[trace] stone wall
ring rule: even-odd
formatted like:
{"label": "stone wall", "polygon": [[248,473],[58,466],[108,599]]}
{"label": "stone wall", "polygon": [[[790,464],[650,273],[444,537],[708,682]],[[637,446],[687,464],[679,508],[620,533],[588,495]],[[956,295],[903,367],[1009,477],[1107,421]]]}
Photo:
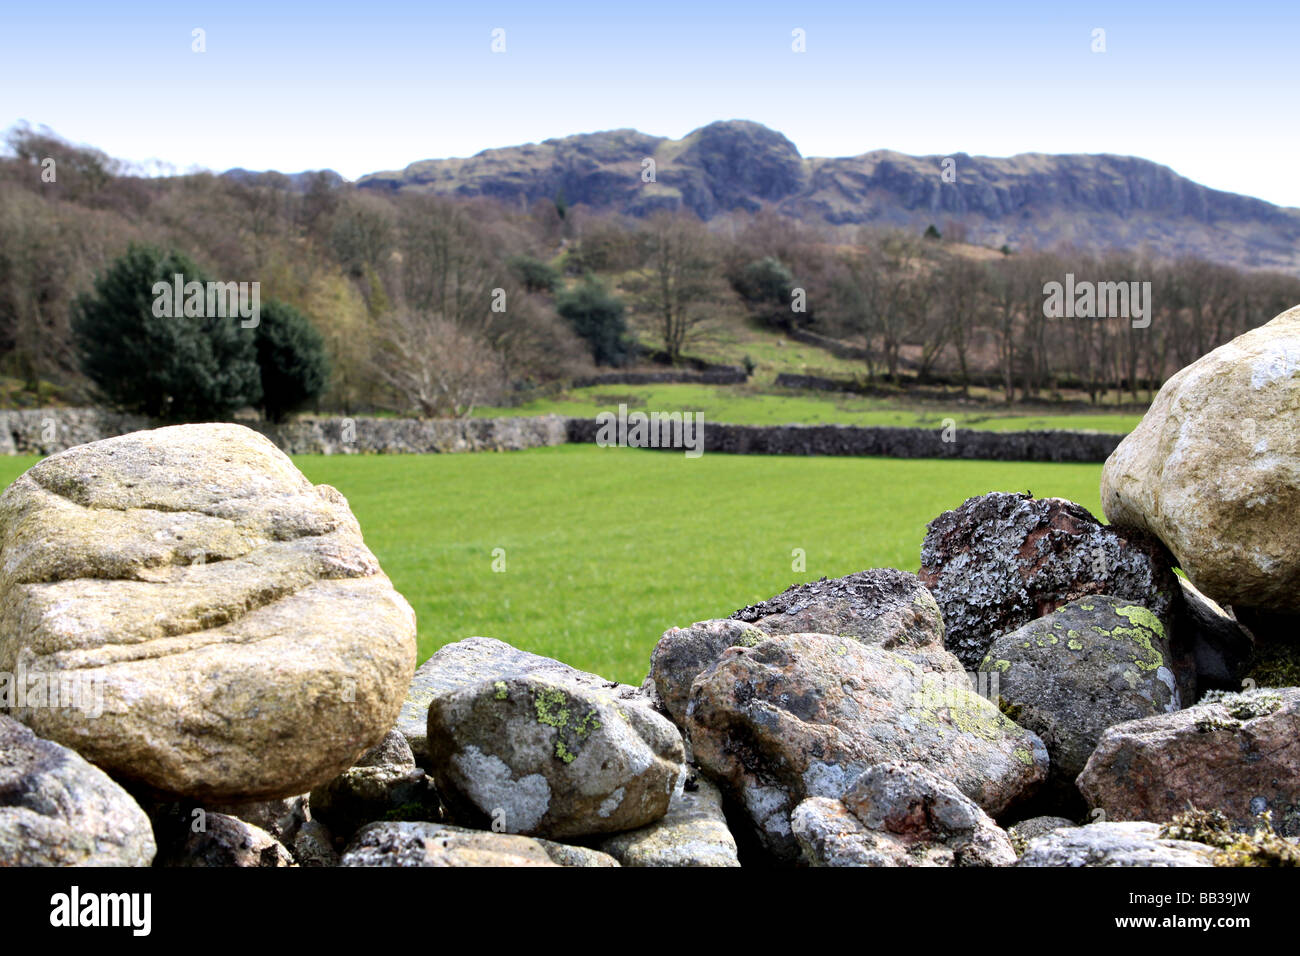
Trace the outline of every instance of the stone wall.
{"label": "stone wall", "polygon": [[[1072,431],[990,432],[960,429],[950,432],[946,442],[942,430],[831,425],[752,426],[705,422],[705,451],[722,453],[920,458],[955,458],[1020,461],[1103,462],[1122,439],[1120,435]],[[595,443],[598,427],[596,419],[553,416],[428,421],[388,418],[306,418],[280,426],[254,420],[242,422],[263,433],[289,454],[380,454],[508,451],[573,443]],[[94,409],[37,409],[0,412],[0,453],[46,455],[79,444],[150,427],[148,419]]]}
{"label": "stone wall", "polygon": [[749,377],[742,368],[722,367],[703,371],[670,370],[645,372],[616,372],[576,379],[571,383],[573,387],[584,387],[614,385],[683,384],[729,385],[744,384]]}
{"label": "stone wall", "polygon": [[[1011,461],[1104,462],[1124,436],[1106,433],[1058,431],[994,432],[958,429],[950,433],[951,441],[945,441],[943,431],[914,428],[864,427],[844,425],[801,425],[759,426],[704,423],[704,451],[743,454],[851,456],[875,456],[901,458],[956,458]],[[576,443],[595,442],[598,426],[594,419],[569,418],[569,440]]]}

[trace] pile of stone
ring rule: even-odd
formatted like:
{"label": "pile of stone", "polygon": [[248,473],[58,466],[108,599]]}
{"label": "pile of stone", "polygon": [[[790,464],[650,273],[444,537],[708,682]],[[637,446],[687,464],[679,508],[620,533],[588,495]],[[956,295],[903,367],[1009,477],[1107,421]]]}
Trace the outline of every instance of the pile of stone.
{"label": "pile of stone", "polygon": [[9,678],[0,714],[0,865],[345,866],[1206,866],[1300,860],[1300,693],[1293,625],[1300,608],[1300,440],[1286,415],[1300,404],[1300,308],[1210,354],[1171,379],[1142,423],[1106,463],[1101,490],[1109,526],[1072,501],[1001,492],[973,498],[929,523],[918,575],[883,568],[797,585],[770,600],[662,634],[640,687],[622,684],[481,636],[448,644],[415,669],[415,617],[366,548],[345,500],[329,486],[312,486],[268,440],[238,425],[176,426],[79,446],[39,463],[0,496],[0,669]]}

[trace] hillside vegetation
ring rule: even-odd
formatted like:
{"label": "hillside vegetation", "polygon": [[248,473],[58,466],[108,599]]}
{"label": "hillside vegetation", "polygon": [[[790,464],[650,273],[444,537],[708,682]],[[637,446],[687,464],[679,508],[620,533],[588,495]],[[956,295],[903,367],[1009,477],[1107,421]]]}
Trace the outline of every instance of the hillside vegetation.
{"label": "hillside vegetation", "polygon": [[[951,418],[985,428],[1074,415],[1073,425],[1124,431],[1168,374],[1300,300],[1300,279],[1280,272],[1239,270],[1219,260],[1095,248],[1106,232],[1088,229],[1088,244],[991,248],[960,221],[916,224],[872,213],[869,226],[833,214],[806,216],[795,199],[856,167],[798,158],[784,138],[750,124],[713,124],[678,143],[629,133],[599,134],[414,168],[349,184],[333,173],[202,173],[149,179],[96,150],[27,127],[9,131],[9,158],[0,158],[0,375],[14,383],[0,393],[12,405],[95,401],[171,418],[226,415],[186,396],[187,382],[218,382],[228,368],[208,362],[200,376],[185,375],[185,355],[235,354],[261,363],[261,385],[221,392],[225,406],[242,401],[280,418],[299,406],[317,412],[447,417],[566,409],[585,415],[620,391],[569,389],[574,379],[630,370],[745,368],[749,380],[729,389],[640,391],[631,403],[699,404],[714,420],[921,423]],[[211,316],[181,336],[148,313],[150,270],[181,262],[218,283],[258,283],[279,330],[230,329]],[[1140,317],[1047,318],[1044,290],[1068,276],[1101,283],[1151,284]],[[1174,217],[1171,195],[1221,216],[1258,210],[1252,202],[1150,187],[1130,212]],[[1116,197],[1085,185],[1079,173],[1063,207],[1077,228],[1092,222],[1081,209],[1110,210]],[[533,168],[587,169],[573,156],[586,156],[605,192],[533,175]],[[659,160],[657,181],[627,183],[612,172],[644,149]],[[857,395],[777,387],[782,372],[825,377]],[[1052,203],[1013,184],[1003,186],[1037,210]],[[619,206],[630,187],[650,204]],[[649,200],[676,188],[680,201]],[[997,175],[1020,176],[1014,162]],[[1034,160],[1035,176],[1053,164]]]}

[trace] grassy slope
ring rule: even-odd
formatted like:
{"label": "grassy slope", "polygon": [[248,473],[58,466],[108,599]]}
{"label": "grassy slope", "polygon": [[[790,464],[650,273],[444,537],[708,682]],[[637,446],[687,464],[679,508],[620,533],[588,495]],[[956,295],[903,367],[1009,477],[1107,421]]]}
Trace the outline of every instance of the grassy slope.
{"label": "grassy slope", "polygon": [[[641,682],[653,643],[666,628],[716,616],[776,593],[792,583],[884,565],[916,570],[926,521],[973,495],[999,489],[1069,497],[1097,513],[1100,466],[952,461],[762,457],[707,455],[692,461],[676,454],[590,446],[566,446],[515,453],[432,456],[302,457],[295,461],[313,481],[336,485],[348,498],[372,550],[419,615],[421,661],[443,644],[471,635],[492,636],[622,681]],[[0,479],[6,484],[35,462],[34,458],[0,458]],[[806,550],[806,572],[791,571],[791,549]],[[506,550],[506,572],[492,572],[492,550]]]}
{"label": "grassy slope", "polygon": [[1125,434],[1138,424],[1140,414],[1091,413],[1038,413],[1011,416],[981,407],[902,405],[885,399],[857,396],[802,393],[768,394],[747,386],[712,386],[679,384],[645,386],[615,385],[575,389],[558,398],[538,400],[513,408],[479,408],[476,416],[559,414],[588,418],[604,410],[616,410],[618,403],[627,403],[629,410],[658,411],[701,411],[707,421],[743,424],[832,423],[941,428],[945,417],[952,417],[959,427],[999,431],[1046,429],[1093,430]]}

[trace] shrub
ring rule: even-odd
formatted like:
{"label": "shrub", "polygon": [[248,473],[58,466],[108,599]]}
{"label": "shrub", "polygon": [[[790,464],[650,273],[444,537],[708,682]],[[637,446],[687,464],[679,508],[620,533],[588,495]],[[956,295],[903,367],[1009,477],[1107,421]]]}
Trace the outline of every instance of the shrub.
{"label": "shrub", "polygon": [[92,293],[80,295],[74,304],[71,325],[80,366],[107,403],[163,420],[194,421],[225,418],[238,408],[257,403],[262,395],[253,329],[242,328],[239,317],[173,317],[154,315],[155,283],[171,283],[177,273],[187,281],[207,282],[206,276],[185,255],[134,244],[97,277]]}
{"label": "shrub", "polygon": [[262,391],[261,406],[266,418],[276,422],[282,421],[291,413],[318,399],[329,385],[329,365],[323,337],[304,314],[292,306],[274,299],[262,304],[256,338],[257,359]]}
{"label": "shrub", "polygon": [[547,263],[530,256],[522,255],[511,258],[508,263],[512,272],[528,292],[553,292],[560,278],[559,273]]}
{"label": "shrub", "polygon": [[624,304],[600,281],[588,275],[576,288],[561,295],[557,301],[556,309],[572,326],[577,334],[586,341],[591,350],[593,359],[598,365],[619,366],[627,363],[631,349],[628,341]]}

